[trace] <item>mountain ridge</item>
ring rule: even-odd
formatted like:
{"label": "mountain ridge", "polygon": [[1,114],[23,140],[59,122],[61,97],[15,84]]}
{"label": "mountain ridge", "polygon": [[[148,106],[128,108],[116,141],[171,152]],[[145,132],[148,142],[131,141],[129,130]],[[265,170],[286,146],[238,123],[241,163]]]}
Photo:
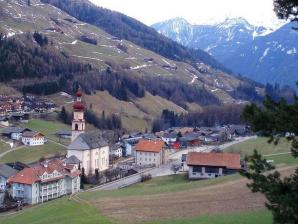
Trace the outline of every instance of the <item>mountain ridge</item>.
{"label": "mountain ridge", "polygon": [[[278,83],[282,85],[289,85],[295,89],[295,76],[298,81],[297,72],[298,74],[298,63],[297,49],[295,43],[295,39],[297,42],[297,32],[292,31],[290,22],[285,24],[275,30],[263,27],[257,27],[250,24],[244,19],[240,18],[232,19],[228,19],[220,23],[212,25],[192,25],[183,20],[176,19],[172,20],[168,20],[164,23],[162,22],[152,25],[156,30],[172,39],[177,41],[186,46],[193,48],[201,48],[207,51],[223,64],[235,72],[265,84],[270,81],[271,84]],[[271,47],[262,48],[271,42]],[[173,30],[173,23],[177,27]],[[262,51],[258,51],[254,49],[262,49]],[[288,67],[290,69],[283,69]],[[178,28],[180,29],[177,33]],[[264,60],[266,58],[269,60]]]}

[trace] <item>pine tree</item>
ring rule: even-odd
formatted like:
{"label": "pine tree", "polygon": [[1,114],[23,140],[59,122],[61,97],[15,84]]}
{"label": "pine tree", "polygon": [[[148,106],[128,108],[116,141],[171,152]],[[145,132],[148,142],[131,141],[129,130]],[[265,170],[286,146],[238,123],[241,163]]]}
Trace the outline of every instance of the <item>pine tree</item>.
{"label": "pine tree", "polygon": [[[267,199],[266,206],[273,214],[274,223],[278,223],[282,224],[287,223],[298,223],[298,168],[296,169],[294,174],[283,179],[280,174],[276,169],[268,174],[264,172],[272,170],[276,168],[266,162],[267,161],[255,150],[254,154],[245,158],[245,160],[249,166],[246,171],[241,172],[242,175],[252,181],[247,186],[254,192],[259,192],[265,195],[266,199]],[[298,98],[295,99],[295,103],[290,105],[283,99],[278,102],[273,101],[271,98],[267,97],[263,104],[263,108],[258,107],[254,104],[247,106],[244,110],[243,117],[251,126],[254,131],[270,137],[270,142],[272,143],[278,144],[279,138],[278,136],[285,136],[288,132],[288,140],[292,142],[292,152],[294,157],[298,157],[298,137],[294,137],[298,135]]]}
{"label": "pine tree", "polygon": [[66,124],[68,121],[68,115],[64,106],[63,106],[59,115],[59,118]]}

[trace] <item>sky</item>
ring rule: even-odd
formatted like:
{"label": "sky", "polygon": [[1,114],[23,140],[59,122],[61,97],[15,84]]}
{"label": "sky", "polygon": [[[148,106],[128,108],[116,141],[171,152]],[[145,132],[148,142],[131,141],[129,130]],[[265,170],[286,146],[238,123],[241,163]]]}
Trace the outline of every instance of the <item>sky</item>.
{"label": "sky", "polygon": [[180,17],[184,18],[193,24],[211,24],[223,21],[226,18],[242,17],[254,25],[262,25],[268,27],[274,27],[280,23],[277,19],[273,10],[273,0],[90,0],[97,5],[117,11],[121,12],[138,20],[148,25],[173,18]]}

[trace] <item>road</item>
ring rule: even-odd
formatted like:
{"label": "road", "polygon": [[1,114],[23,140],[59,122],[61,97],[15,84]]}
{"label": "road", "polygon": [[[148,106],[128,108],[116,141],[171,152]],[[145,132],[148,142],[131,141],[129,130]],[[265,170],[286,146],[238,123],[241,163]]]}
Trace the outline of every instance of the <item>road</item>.
{"label": "road", "polygon": [[7,154],[14,151],[21,149],[25,147],[25,145],[21,145],[21,146],[14,148],[8,150],[0,154],[0,158],[1,158]]}

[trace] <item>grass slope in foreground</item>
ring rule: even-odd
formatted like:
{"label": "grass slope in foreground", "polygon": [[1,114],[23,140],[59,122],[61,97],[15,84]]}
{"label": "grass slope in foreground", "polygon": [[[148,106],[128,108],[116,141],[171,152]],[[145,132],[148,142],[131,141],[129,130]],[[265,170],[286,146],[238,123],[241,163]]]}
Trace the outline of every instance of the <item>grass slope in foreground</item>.
{"label": "grass slope in foreground", "polygon": [[20,213],[3,217],[0,216],[0,224],[20,224],[18,223],[26,224],[45,224],[49,223],[54,224],[63,224],[67,223],[76,224],[110,224],[114,223],[106,218],[102,215],[93,207],[85,203],[80,202],[72,200],[68,200],[68,198],[61,198],[44,204],[38,205],[28,209],[24,210]]}
{"label": "grass slope in foreground", "polygon": [[258,211],[245,212],[237,213],[233,213],[217,215],[207,216],[202,216],[189,219],[171,220],[166,220],[156,221],[145,223],[148,224],[257,224],[255,223],[264,224],[272,224],[272,218],[271,213],[266,210],[262,210]]}

